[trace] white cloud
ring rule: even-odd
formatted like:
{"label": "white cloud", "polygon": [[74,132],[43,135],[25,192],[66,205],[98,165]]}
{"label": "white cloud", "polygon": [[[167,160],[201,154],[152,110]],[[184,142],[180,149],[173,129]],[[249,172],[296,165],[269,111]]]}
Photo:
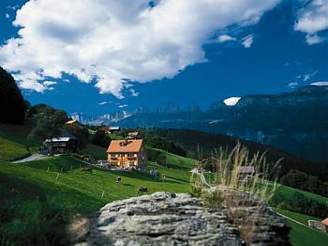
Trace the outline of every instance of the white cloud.
{"label": "white cloud", "polygon": [[297,87],[299,85],[298,82],[290,82],[288,85],[289,88],[293,89]]}
{"label": "white cloud", "polygon": [[295,31],[300,31],[306,33],[306,42],[310,45],[316,44],[321,42],[326,39],[319,37],[317,33],[328,29],[328,0],[314,0],[298,13],[298,19],[294,27]]}
{"label": "white cloud", "polygon": [[303,77],[303,81],[305,81],[305,82],[309,80],[311,78],[311,74],[305,74]]}
{"label": "white cloud", "polygon": [[[21,87],[40,91],[44,90],[41,82],[50,78],[54,80],[62,78],[64,73],[75,76],[81,81],[89,83],[96,81],[95,86],[103,93],[111,93],[122,99],[122,91],[130,81],[143,83],[154,80],[173,77],[188,66],[205,61],[205,53],[202,46],[215,32],[233,24],[243,23],[252,24],[259,20],[264,11],[272,9],[280,0],[237,0],[233,1],[221,0],[158,0],[156,6],[149,8],[149,0],[56,0],[30,0],[21,7],[17,12],[14,25],[20,28],[17,38],[13,38],[0,48],[0,63],[7,69],[13,72]],[[246,41],[246,46],[252,45],[250,41]],[[32,75],[37,79],[31,80]]]}
{"label": "white cloud", "polygon": [[311,85],[318,86],[328,86],[328,81],[321,81],[317,82],[311,83]]}
{"label": "white cloud", "polygon": [[253,35],[249,35],[247,36],[242,39],[242,45],[246,48],[250,48],[252,45],[254,41],[254,39]]}
{"label": "white cloud", "polygon": [[44,81],[43,84],[45,86],[51,86],[57,84],[57,82],[51,81]]}
{"label": "white cloud", "polygon": [[125,108],[129,106],[127,104],[123,104],[118,106],[118,107],[122,109],[123,108]]}
{"label": "white cloud", "polygon": [[306,82],[308,81],[318,73],[318,71],[316,70],[314,71],[313,72],[302,75],[300,75],[300,79],[301,77],[305,83]]}
{"label": "white cloud", "polygon": [[7,13],[6,12],[5,17],[6,19],[10,19],[10,15]]}
{"label": "white cloud", "polygon": [[132,88],[131,87],[130,92],[133,97],[135,97],[139,96],[140,93],[136,91]]}
{"label": "white cloud", "polygon": [[14,11],[18,9],[19,7],[19,5],[15,5],[13,6],[8,6],[8,8]]}
{"label": "white cloud", "polygon": [[228,98],[224,100],[224,104],[227,106],[235,106],[240,101],[241,97],[232,97]]}
{"label": "white cloud", "polygon": [[222,34],[224,35],[220,35],[218,38],[218,42],[221,43],[227,42],[230,41],[235,41],[236,39],[236,38],[226,34]]}
{"label": "white cloud", "polygon": [[111,102],[105,101],[98,103],[98,105],[103,106],[109,104]]}
{"label": "white cloud", "polygon": [[320,37],[316,34],[307,34],[306,37],[306,42],[310,45],[312,45],[320,43],[325,40],[324,38]]}

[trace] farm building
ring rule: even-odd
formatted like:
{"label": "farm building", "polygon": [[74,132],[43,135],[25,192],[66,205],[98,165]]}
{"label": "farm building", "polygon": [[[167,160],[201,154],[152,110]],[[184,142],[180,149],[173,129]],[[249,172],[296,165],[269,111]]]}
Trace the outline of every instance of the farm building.
{"label": "farm building", "polygon": [[76,120],[70,120],[66,122],[65,125],[69,127],[76,127],[80,125],[80,123]]}
{"label": "farm building", "polygon": [[48,138],[44,140],[43,145],[41,152],[44,154],[61,154],[71,152],[75,152],[78,148],[79,140],[73,137],[51,137],[53,138]]}
{"label": "farm building", "polygon": [[139,132],[129,132],[127,138],[128,139],[137,139],[139,135]]}
{"label": "farm building", "polygon": [[312,228],[323,232],[327,232],[327,227],[324,223],[325,220],[321,222],[316,220],[308,220],[308,226]]}
{"label": "farm building", "polygon": [[240,166],[237,171],[238,173],[238,180],[242,182],[246,182],[253,178],[253,177],[255,174],[255,170],[254,166]]}
{"label": "farm building", "polygon": [[132,140],[126,139],[124,140],[112,140],[109,147],[107,151],[108,157],[108,161],[111,166],[118,167],[124,169],[132,169],[137,168],[144,169],[147,164],[147,156],[144,150],[144,145],[142,139],[134,139]]}
{"label": "farm building", "polygon": [[116,126],[108,126],[102,125],[98,127],[98,131],[99,130],[106,132],[108,134],[112,134],[116,132],[119,132],[121,130],[120,127]]}
{"label": "farm building", "polygon": [[109,131],[112,135],[112,133],[119,132],[121,130],[119,126],[111,126],[109,127]]}

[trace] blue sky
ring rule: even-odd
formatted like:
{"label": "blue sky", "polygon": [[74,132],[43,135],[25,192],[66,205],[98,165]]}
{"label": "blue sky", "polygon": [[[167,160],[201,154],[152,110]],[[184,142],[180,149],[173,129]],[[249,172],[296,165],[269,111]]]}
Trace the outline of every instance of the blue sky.
{"label": "blue sky", "polygon": [[262,93],[277,93],[320,81],[328,81],[328,18],[324,11],[328,9],[328,3],[322,0],[306,1],[254,1],[236,0],[234,5],[223,6],[220,0],[209,0],[213,6],[204,7],[205,0],[193,0],[179,4],[171,0],[153,1],[155,6],[149,7],[144,0],[136,0],[134,4],[127,5],[124,0],[119,4],[109,0],[104,7],[102,1],[76,1],[65,1],[59,6],[52,6],[51,0],[28,1],[2,0],[0,4],[0,65],[13,73],[23,91],[25,97],[33,103],[46,103],[66,110],[70,113],[81,112],[91,115],[102,114],[122,109],[131,110],[140,107],[151,109],[170,103],[186,107],[197,105],[206,108],[215,102],[233,96]]}

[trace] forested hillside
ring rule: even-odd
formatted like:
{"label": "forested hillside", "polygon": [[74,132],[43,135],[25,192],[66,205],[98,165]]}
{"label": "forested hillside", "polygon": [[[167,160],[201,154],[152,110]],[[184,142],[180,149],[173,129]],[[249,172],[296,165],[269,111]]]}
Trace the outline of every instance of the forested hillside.
{"label": "forested hillside", "polygon": [[24,122],[25,116],[25,110],[27,106],[19,89],[16,84],[14,78],[2,68],[0,66],[0,122],[6,123],[21,124]]}

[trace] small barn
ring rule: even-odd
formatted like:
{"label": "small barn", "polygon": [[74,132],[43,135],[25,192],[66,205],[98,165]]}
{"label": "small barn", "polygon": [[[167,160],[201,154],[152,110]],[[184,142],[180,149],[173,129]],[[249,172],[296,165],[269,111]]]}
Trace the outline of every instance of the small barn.
{"label": "small barn", "polygon": [[255,174],[255,170],[254,166],[239,166],[237,172],[238,177],[238,181],[243,182],[247,182],[251,180],[254,176]]}
{"label": "small barn", "polygon": [[139,132],[129,132],[127,138],[128,139],[137,139],[139,136]]}
{"label": "small barn", "polygon": [[144,144],[142,139],[127,139],[123,140],[112,140],[109,147],[107,151],[108,157],[108,163],[112,166],[124,169],[145,169],[147,162],[147,156],[144,149]]}
{"label": "small barn", "polygon": [[103,131],[108,134],[112,134],[116,132],[118,132],[122,129],[118,126],[108,126],[102,125],[98,127],[98,130]]}
{"label": "small barn", "polygon": [[109,127],[109,131],[112,135],[112,133],[118,132],[122,129],[118,126],[111,126]]}
{"label": "small barn", "polygon": [[321,222],[316,220],[308,220],[308,226],[312,228],[323,232],[327,232],[327,226],[323,223],[324,221]]}
{"label": "small barn", "polygon": [[70,120],[65,123],[66,126],[71,127],[76,127],[80,126],[80,123],[76,120],[72,119],[74,120]]}
{"label": "small barn", "polygon": [[44,154],[61,154],[65,153],[76,152],[78,148],[79,144],[79,142],[77,138],[73,137],[52,137],[44,140],[43,145],[41,152]]}

